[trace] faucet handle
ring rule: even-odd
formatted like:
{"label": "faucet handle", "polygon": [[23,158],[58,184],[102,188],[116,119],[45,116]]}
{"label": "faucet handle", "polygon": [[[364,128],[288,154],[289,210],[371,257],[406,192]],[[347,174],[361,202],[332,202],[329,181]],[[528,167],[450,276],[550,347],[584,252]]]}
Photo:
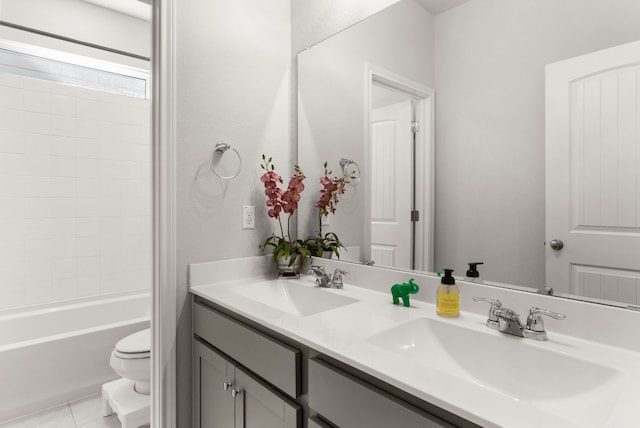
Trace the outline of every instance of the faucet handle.
{"label": "faucet handle", "polygon": [[545,330],[542,315],[548,316],[558,320],[562,320],[566,318],[566,315],[543,309],[536,307],[532,307],[529,312],[526,328],[531,331],[538,332],[544,332]]}
{"label": "faucet handle", "polygon": [[338,268],[334,270],[334,271],[331,282],[337,287],[335,288],[343,288],[343,275],[348,275],[349,273],[348,272]]}
{"label": "faucet handle", "polygon": [[493,329],[498,329],[498,318],[496,314],[496,310],[502,307],[502,304],[500,300],[481,297],[473,297],[474,302],[488,302],[491,306],[489,310],[488,318],[486,322],[486,326]]}

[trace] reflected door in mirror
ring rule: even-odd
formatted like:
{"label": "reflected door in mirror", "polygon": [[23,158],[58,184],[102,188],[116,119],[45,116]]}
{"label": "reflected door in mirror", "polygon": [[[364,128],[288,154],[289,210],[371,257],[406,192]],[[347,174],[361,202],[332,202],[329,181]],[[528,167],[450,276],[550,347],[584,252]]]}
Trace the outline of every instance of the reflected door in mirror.
{"label": "reflected door in mirror", "polygon": [[547,211],[546,242],[559,238],[564,244],[561,248],[547,246],[547,285],[563,292],[636,305],[640,303],[640,68],[640,41],[592,53],[549,65],[546,74],[546,108],[547,132],[546,141]]}

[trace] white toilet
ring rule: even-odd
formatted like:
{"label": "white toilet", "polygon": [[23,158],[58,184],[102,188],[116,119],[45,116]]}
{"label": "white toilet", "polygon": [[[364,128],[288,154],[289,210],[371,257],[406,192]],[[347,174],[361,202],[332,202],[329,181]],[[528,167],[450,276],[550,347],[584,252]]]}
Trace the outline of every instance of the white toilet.
{"label": "white toilet", "polygon": [[108,416],[115,412],[123,428],[136,428],[142,425],[149,424],[150,418],[150,373],[151,369],[150,360],[150,329],[145,329],[125,337],[118,342],[111,353],[110,366],[122,378],[102,385],[103,409],[103,416]]}

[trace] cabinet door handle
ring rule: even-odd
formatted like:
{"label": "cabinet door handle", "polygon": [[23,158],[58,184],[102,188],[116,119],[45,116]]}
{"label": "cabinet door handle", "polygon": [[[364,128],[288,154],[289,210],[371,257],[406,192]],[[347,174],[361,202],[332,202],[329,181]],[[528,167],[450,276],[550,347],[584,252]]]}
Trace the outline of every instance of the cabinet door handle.
{"label": "cabinet door handle", "polygon": [[235,398],[239,395],[241,394],[242,390],[238,389],[232,389],[231,392],[232,397]]}
{"label": "cabinet door handle", "polygon": [[233,386],[233,383],[229,382],[226,382],[226,380],[223,384],[223,390],[226,391]]}

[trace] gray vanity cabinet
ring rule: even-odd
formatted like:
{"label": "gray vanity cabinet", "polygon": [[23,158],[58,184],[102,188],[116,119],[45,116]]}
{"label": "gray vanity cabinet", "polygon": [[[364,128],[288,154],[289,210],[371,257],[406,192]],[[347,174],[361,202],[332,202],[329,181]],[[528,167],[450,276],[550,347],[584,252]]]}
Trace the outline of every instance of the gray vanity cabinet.
{"label": "gray vanity cabinet", "polygon": [[200,428],[301,428],[301,408],[250,374],[198,340],[194,340],[195,398],[195,417],[194,426]]}
{"label": "gray vanity cabinet", "polygon": [[301,374],[300,351],[273,338],[208,306],[195,302],[193,306],[193,322],[194,334],[193,345],[194,367],[194,428],[302,428],[302,408],[293,400],[300,395]]}
{"label": "gray vanity cabinet", "polygon": [[406,427],[437,428],[453,428],[454,426],[432,415],[426,413],[347,373],[323,361],[314,358],[309,361],[309,407],[331,423],[342,428],[358,428],[362,427],[373,428]]}

